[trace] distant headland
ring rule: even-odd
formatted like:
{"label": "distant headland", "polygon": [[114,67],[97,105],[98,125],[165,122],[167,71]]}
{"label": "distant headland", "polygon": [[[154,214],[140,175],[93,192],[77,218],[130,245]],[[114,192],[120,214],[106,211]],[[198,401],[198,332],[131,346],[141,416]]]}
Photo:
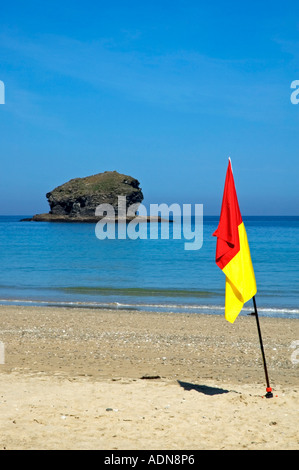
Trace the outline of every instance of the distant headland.
{"label": "distant headland", "polygon": [[115,209],[116,221],[118,216],[118,196],[125,196],[127,208],[135,204],[140,204],[143,200],[143,194],[138,180],[130,176],[118,173],[117,171],[105,171],[105,172],[86,177],[73,179],[57,187],[46,194],[50,208],[49,213],[39,214],[34,215],[32,218],[22,219],[23,221],[52,222],[87,222],[91,223],[99,221],[100,217],[95,215],[96,207],[102,204],[109,204]]}

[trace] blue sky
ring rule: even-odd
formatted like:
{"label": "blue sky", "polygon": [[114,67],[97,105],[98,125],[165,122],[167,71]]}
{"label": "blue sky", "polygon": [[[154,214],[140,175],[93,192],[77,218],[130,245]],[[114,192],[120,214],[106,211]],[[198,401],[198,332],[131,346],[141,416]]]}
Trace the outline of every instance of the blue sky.
{"label": "blue sky", "polygon": [[0,185],[0,214],[31,214],[49,211],[45,193],[74,177],[85,176],[108,170],[115,170],[139,178],[145,198],[143,203],[200,203],[204,205],[204,214],[219,215],[228,156],[231,156],[241,210],[244,215],[299,215],[299,154],[298,150],[299,106],[291,103],[291,81],[299,79],[299,2],[179,1],[59,1],[44,2],[30,0],[9,2],[1,5],[0,24],[0,79],[5,83],[5,104],[0,106],[0,140],[1,162]]}

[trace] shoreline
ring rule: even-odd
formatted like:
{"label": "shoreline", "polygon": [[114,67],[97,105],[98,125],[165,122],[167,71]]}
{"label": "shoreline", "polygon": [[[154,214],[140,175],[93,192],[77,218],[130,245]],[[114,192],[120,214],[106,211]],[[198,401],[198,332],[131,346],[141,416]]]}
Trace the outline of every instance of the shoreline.
{"label": "shoreline", "polygon": [[[26,299],[0,298],[0,308],[5,306],[28,307],[66,308],[73,309],[73,308],[86,309],[125,311],[166,313],[179,314],[210,315],[224,315],[224,306],[221,304],[209,304],[206,300],[203,304],[193,303],[179,303],[179,299],[171,303],[171,298],[163,301],[154,303],[152,299],[142,302],[143,297],[142,293],[140,299],[135,303],[128,300],[110,300],[100,302],[89,300],[65,300],[61,299],[57,300]],[[260,306],[258,308],[259,316],[263,318],[299,319],[299,309],[291,307],[285,308],[286,307]],[[249,316],[253,312],[253,307],[249,305],[244,307],[239,315],[240,317]],[[99,288],[94,288],[95,292],[111,291],[112,294],[119,289]],[[128,289],[128,295],[138,299],[138,294],[130,294],[130,290],[139,290],[137,289]],[[195,298],[204,297],[204,293],[200,293],[195,292]],[[93,289],[82,287],[80,291],[89,291]],[[62,290],[75,290],[77,288],[63,288]],[[123,289],[125,295],[127,289]],[[165,292],[161,291],[164,296]]]}
{"label": "shoreline", "polygon": [[270,381],[275,398],[263,399],[266,390],[263,366],[254,317],[238,317],[233,325],[225,321],[224,316],[199,314],[143,312],[122,310],[10,306],[0,306],[0,340],[5,346],[5,364],[0,364],[1,398],[0,426],[2,433],[0,449],[181,449],[299,449],[298,430],[298,395],[299,391],[298,364],[292,363],[292,342],[299,339],[299,319],[260,318],[261,327]]}

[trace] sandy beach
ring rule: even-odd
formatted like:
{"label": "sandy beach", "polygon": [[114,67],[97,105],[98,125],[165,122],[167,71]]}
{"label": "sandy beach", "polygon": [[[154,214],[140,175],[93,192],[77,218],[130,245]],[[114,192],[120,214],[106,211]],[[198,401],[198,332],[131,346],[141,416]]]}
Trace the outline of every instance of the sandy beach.
{"label": "sandy beach", "polygon": [[5,361],[0,366],[0,419],[1,449],[82,449],[127,450],[272,449],[299,449],[299,368],[291,343],[299,340],[299,320],[261,317],[260,320],[269,375],[274,395],[271,399],[264,398],[266,385],[255,319],[251,316],[240,316],[232,326],[220,315],[206,315],[75,308],[0,306],[0,340],[5,346]]}

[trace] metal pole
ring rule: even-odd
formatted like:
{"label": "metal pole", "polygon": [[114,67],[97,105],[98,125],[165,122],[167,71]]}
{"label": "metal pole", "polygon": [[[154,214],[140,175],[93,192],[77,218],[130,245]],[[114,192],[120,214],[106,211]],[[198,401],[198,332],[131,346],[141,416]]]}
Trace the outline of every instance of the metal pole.
{"label": "metal pole", "polygon": [[270,398],[273,397],[272,389],[270,386],[267,368],[265,355],[263,345],[261,331],[259,321],[258,313],[256,303],[255,296],[253,296],[254,311],[253,315],[254,314],[256,318],[257,327],[259,336],[260,344],[262,355],[265,373],[266,381],[267,385],[266,392],[266,398]]}

